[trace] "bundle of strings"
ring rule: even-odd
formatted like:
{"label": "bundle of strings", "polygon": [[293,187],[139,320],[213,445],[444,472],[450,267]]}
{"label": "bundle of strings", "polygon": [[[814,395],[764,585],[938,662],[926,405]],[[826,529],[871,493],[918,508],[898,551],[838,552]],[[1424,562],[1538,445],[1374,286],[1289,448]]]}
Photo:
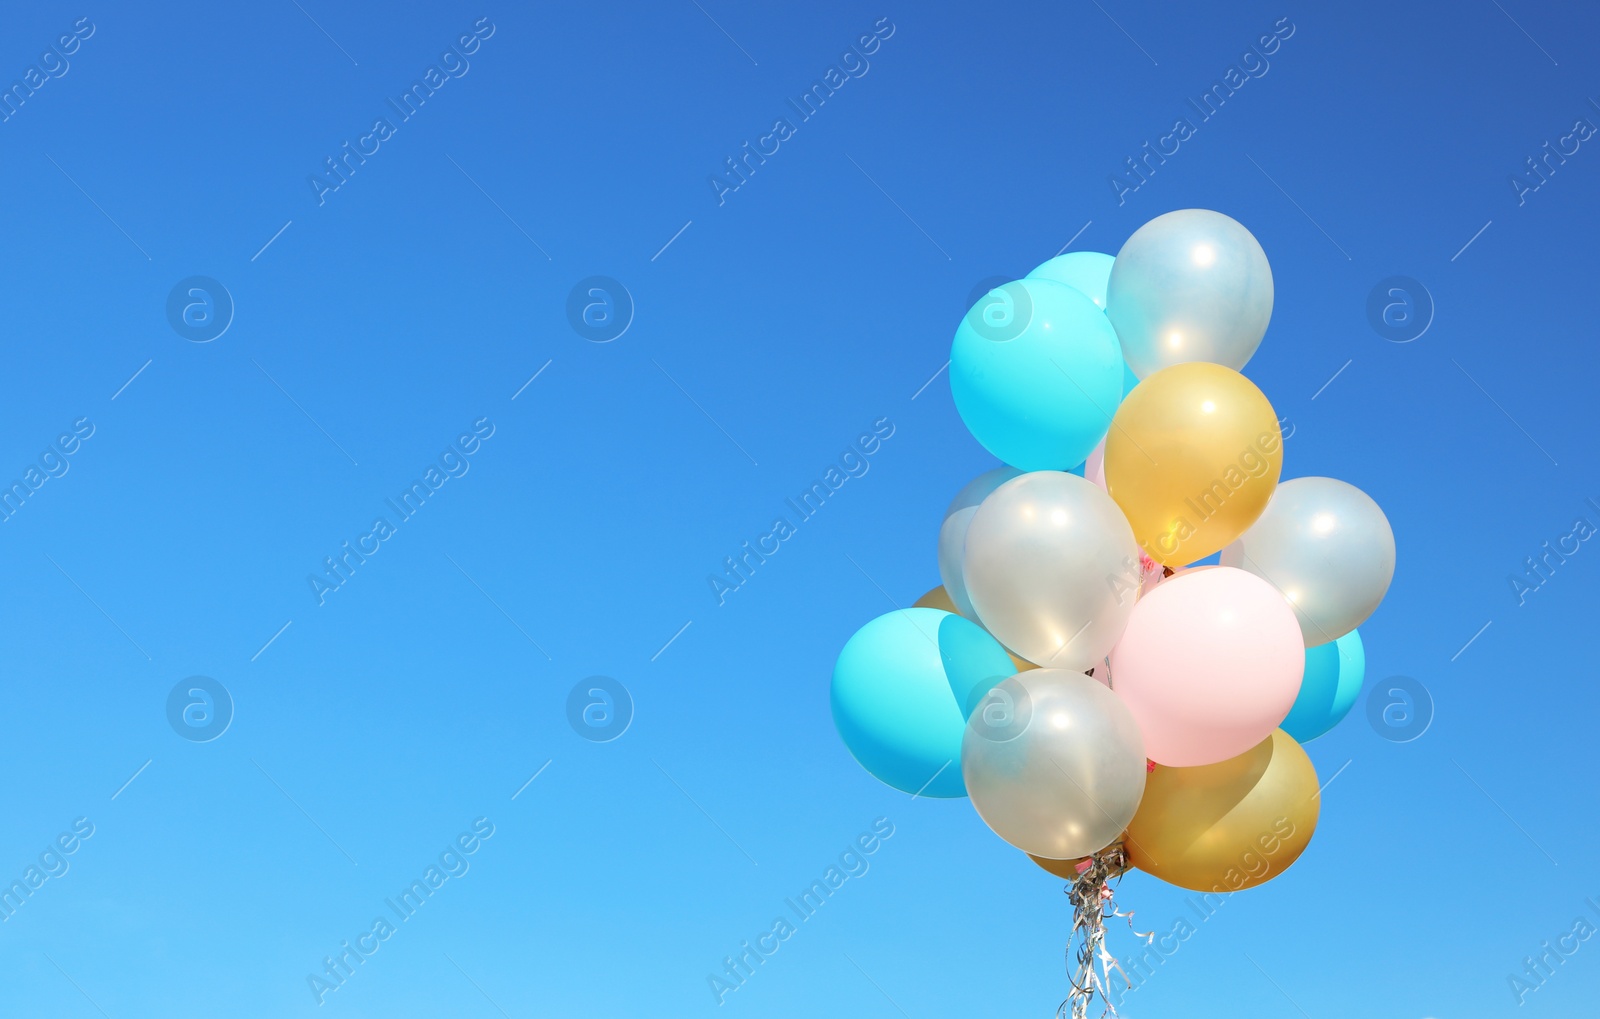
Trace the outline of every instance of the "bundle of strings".
{"label": "bundle of strings", "polygon": [[1082,863],[1077,878],[1064,889],[1074,908],[1073,927],[1068,939],[1067,952],[1071,991],[1058,1010],[1058,1017],[1088,1019],[1089,1010],[1097,994],[1103,1003],[1101,1017],[1118,1014],[1110,998],[1112,972],[1120,973],[1126,986],[1128,975],[1105,946],[1106,920],[1120,917],[1128,919],[1129,929],[1149,943],[1154,934],[1135,931],[1132,922],[1133,912],[1118,909],[1110,882],[1130,869],[1125,852],[1120,842],[1102,850]]}

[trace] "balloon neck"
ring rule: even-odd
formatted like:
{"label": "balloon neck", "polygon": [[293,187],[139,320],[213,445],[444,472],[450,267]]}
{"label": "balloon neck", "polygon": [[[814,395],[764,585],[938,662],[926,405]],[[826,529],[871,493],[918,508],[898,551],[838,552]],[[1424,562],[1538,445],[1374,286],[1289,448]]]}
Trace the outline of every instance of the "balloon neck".
{"label": "balloon neck", "polygon": [[1119,840],[1081,861],[1077,867],[1077,876],[1073,882],[1073,895],[1075,899],[1087,899],[1090,895],[1101,898],[1105,893],[1107,882],[1118,877],[1132,869],[1123,842]]}

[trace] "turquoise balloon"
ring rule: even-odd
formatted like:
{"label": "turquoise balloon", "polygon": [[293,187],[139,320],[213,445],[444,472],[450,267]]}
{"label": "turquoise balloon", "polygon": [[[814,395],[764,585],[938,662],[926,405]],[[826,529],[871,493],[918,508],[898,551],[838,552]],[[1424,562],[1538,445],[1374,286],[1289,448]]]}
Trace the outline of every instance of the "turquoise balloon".
{"label": "turquoise balloon", "polygon": [[1052,280],[1074,288],[1088,296],[1101,309],[1105,309],[1107,288],[1115,256],[1096,252],[1079,251],[1058,255],[1037,267],[1029,273],[1027,278]]}
{"label": "turquoise balloon", "polygon": [[964,316],[953,340],[949,375],[955,405],[966,426],[987,450],[1007,464],[1025,471],[1067,470],[1083,462],[1105,434],[1122,397],[1124,368],[1116,334],[1105,314],[1085,294],[1055,280],[1027,278],[993,289]]}
{"label": "turquoise balloon", "polygon": [[831,700],[834,722],[849,751],[866,770],[893,788],[926,796],[952,798],[967,795],[959,756],[967,719],[991,687],[1016,673],[1016,667],[1001,645],[977,624],[949,612],[925,607],[896,610],[870,621],[853,635],[839,655],[832,678]]}
{"label": "turquoise balloon", "polygon": [[1280,728],[1298,742],[1303,744],[1329,731],[1349,712],[1357,699],[1364,680],[1365,656],[1362,642],[1357,631],[1353,630],[1334,640],[1307,649],[1304,677],[1299,695]]}

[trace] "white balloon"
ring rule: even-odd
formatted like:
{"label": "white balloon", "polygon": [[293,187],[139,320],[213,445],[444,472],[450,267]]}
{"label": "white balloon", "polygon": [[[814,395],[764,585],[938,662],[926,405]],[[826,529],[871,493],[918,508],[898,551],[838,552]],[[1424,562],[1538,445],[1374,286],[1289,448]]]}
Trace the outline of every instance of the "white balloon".
{"label": "white balloon", "polygon": [[1389,587],[1395,569],[1396,551],[1392,530],[1381,508],[1360,489],[1333,478],[1307,477],[1281,482],[1258,521],[1221,553],[1221,563],[1251,572],[1277,587],[1295,609],[1307,648],[1332,641],[1356,628],[1374,611]]}
{"label": "white balloon", "polygon": [[1107,493],[1090,482],[1062,471],[1031,472],[1003,483],[980,504],[968,527],[961,567],[967,593],[983,625],[1012,652],[1040,666],[1084,671],[1104,658],[1120,636],[1133,609],[1142,578],[1138,546],[1125,516]]}
{"label": "white balloon", "polygon": [[952,602],[964,617],[974,620],[979,618],[969,599],[961,571],[961,558],[969,524],[980,503],[1003,483],[1021,475],[1022,471],[1012,467],[1000,467],[981,474],[963,487],[949,505],[940,529],[938,548],[938,567],[942,582]]}
{"label": "white balloon", "polygon": [[1205,360],[1240,371],[1258,348],[1269,322],[1275,293],[1270,267],[1261,246],[1246,228],[1226,215],[1208,210],[1192,209],[1169,212],[1143,225],[1126,242],[1115,258],[1108,285],[1106,311],[1117,333],[1125,361],[1140,379],[1173,364]]}
{"label": "white balloon", "polygon": [[974,808],[996,834],[1018,848],[1046,859],[1070,859],[1095,853],[1119,838],[1135,815],[1145,787],[1147,768],[1142,736],[1134,716],[1113,691],[1083,674],[1051,668],[1021,672],[990,689],[968,720],[961,751],[962,775]]}

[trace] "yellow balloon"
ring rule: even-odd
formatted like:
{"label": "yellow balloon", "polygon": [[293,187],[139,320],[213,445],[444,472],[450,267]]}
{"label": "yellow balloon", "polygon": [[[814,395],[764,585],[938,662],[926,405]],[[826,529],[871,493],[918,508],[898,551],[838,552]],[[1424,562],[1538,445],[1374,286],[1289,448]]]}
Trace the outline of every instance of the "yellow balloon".
{"label": "yellow balloon", "polygon": [[[914,607],[934,608],[960,615],[960,611],[954,604],[944,587],[940,585],[927,592],[914,603]],[[1008,654],[1019,672],[1040,667],[1013,654],[1007,649]]]}
{"label": "yellow balloon", "polygon": [[1196,891],[1226,893],[1264,883],[1284,871],[1301,855],[1315,830],[1320,804],[1317,775],[1304,750],[1280,728],[1247,753],[1212,765],[1178,768],[1157,765],[1148,776],[1143,799],[1126,835],[1127,854],[1133,866],[1172,884]]}
{"label": "yellow balloon", "polygon": [[1190,362],[1169,366],[1148,376],[1127,395],[1114,416],[1105,442],[1104,468],[1108,491],[1127,517],[1137,540],[1151,558],[1164,565],[1181,566],[1217,552],[1241,535],[1261,514],[1276,487],[1282,470],[1282,439],[1276,413],[1262,391],[1238,372],[1210,362]]}
{"label": "yellow balloon", "polygon": [[955,605],[944,587],[940,585],[928,591],[914,603],[914,607],[934,608],[960,615],[959,609]]}
{"label": "yellow balloon", "polygon": [[[1072,881],[1080,876],[1080,867],[1090,862],[1093,858],[1088,856],[1065,860],[1052,859],[1026,854],[1034,863],[1047,872],[1057,877]],[[1126,833],[1114,841],[1111,846],[1123,846],[1125,852]]]}
{"label": "yellow balloon", "polygon": [[1091,858],[1085,857],[1069,860],[1058,860],[1039,857],[1027,854],[1032,861],[1045,871],[1057,877],[1070,881],[1076,880],[1079,876],[1077,867]]}

